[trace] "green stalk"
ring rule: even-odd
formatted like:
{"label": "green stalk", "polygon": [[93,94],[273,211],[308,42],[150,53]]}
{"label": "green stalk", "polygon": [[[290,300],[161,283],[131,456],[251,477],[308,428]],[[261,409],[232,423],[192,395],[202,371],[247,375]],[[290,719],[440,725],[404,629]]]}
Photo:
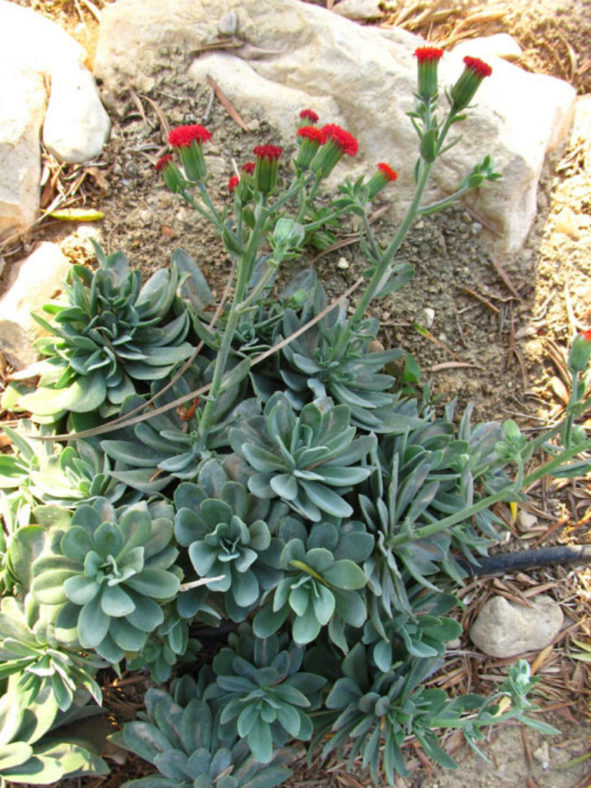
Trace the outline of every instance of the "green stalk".
{"label": "green stalk", "polygon": [[[476,503],[437,522],[415,530],[412,535],[412,541],[419,541],[447,529],[500,502],[506,500],[510,494],[518,495],[521,489],[526,489],[540,478],[551,473],[566,461],[587,449],[591,449],[591,438],[563,451],[559,456],[552,459],[525,477],[519,489],[514,485],[482,499]],[[409,542],[408,536],[402,534],[392,537],[388,541],[388,547],[392,548]]]}
{"label": "green stalk", "polygon": [[579,397],[579,371],[573,371],[573,379],[569,402],[567,408],[567,413],[564,427],[563,440],[563,444],[566,448],[569,446],[574,418],[574,407],[578,401]]}
{"label": "green stalk", "polygon": [[208,431],[212,425],[215,406],[221,388],[233,337],[241,315],[240,307],[244,299],[245,292],[252,270],[253,264],[259,244],[261,232],[267,218],[267,213],[261,205],[245,254],[238,265],[238,271],[235,292],[220,347],[217,354],[211,385],[199,425],[199,436],[205,444]]}
{"label": "green stalk", "polygon": [[[420,203],[434,162],[427,162],[421,159],[422,168],[418,180],[415,195],[407,212],[394,237],[384,252],[380,261],[376,267],[368,286],[362,295],[350,321],[352,327],[361,321],[371,301],[386,283],[390,275],[390,269],[393,258],[400,247],[419,210]],[[438,138],[436,152],[438,156],[448,131],[453,122],[453,117],[450,112]],[[429,131],[431,127],[430,112],[426,119],[425,132]]]}

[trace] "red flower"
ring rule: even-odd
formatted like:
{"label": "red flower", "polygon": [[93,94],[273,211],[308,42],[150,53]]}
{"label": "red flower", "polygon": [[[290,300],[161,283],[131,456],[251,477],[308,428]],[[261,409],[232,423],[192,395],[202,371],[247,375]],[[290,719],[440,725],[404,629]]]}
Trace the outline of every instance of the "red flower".
{"label": "red flower", "polygon": [[377,166],[378,170],[383,174],[388,181],[394,182],[398,177],[397,172],[392,169],[389,165],[383,162],[379,162]]}
{"label": "red flower", "polygon": [[314,126],[302,126],[297,130],[296,136],[302,137],[308,139],[321,145],[326,142],[326,134],[323,130],[318,128]]}
{"label": "red flower", "polygon": [[243,165],[242,170],[247,174],[251,175],[254,173],[255,167],[256,166],[254,162],[248,162]]}
{"label": "red flower", "polygon": [[589,330],[582,330],[581,335],[586,342],[591,342],[591,329],[587,329]]}
{"label": "red flower", "polygon": [[467,56],[462,59],[466,67],[477,75],[482,78],[490,76],[492,73],[492,68],[480,59]]}
{"label": "red flower", "polygon": [[335,142],[337,146],[341,149],[342,153],[352,156],[356,155],[358,148],[358,143],[355,137],[345,130],[335,124],[328,124],[322,127],[321,131],[326,135],[327,141],[331,140]]}
{"label": "red flower", "polygon": [[173,156],[170,154],[165,154],[156,162],[155,167],[156,171],[160,171],[166,167],[173,159]]}
{"label": "red flower", "polygon": [[238,176],[233,176],[229,178],[229,179],[227,187],[230,192],[233,192],[235,189],[239,184],[240,180]]}
{"label": "red flower", "polygon": [[310,109],[304,109],[299,113],[299,117],[308,121],[312,124],[318,122],[319,118],[316,112]]}
{"label": "red flower", "polygon": [[420,47],[416,49],[414,54],[417,58],[420,63],[426,62],[439,61],[443,54],[443,50],[435,47]]}
{"label": "red flower", "polygon": [[280,156],[282,152],[282,148],[277,146],[271,145],[262,145],[254,147],[253,151],[256,157],[260,159],[267,159],[272,162],[277,161]]}
{"label": "red flower", "polygon": [[200,125],[187,125],[175,128],[170,133],[168,139],[169,144],[177,148],[188,147],[194,141],[200,145],[205,142],[211,139],[211,133],[204,127]]}

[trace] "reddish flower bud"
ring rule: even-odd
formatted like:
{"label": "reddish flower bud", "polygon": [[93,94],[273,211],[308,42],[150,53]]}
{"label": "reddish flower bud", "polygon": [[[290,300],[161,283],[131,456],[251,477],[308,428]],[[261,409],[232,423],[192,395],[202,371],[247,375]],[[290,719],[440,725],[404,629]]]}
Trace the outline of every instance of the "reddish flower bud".
{"label": "reddish flower bud", "polygon": [[200,125],[179,126],[171,131],[168,138],[169,144],[178,149],[181,160],[186,175],[191,181],[200,182],[206,177],[207,169],[202,148],[203,143],[211,138],[210,132]]}
{"label": "reddish flower bud", "polygon": [[299,114],[300,119],[302,120],[304,124],[308,125],[317,123],[319,119],[317,113],[310,109],[305,109],[301,110]]}
{"label": "reddish flower bud", "polygon": [[569,354],[568,365],[572,372],[584,372],[587,368],[591,355],[591,330],[585,330],[575,337]]}
{"label": "reddish flower bud", "polygon": [[458,113],[467,107],[474,96],[479,86],[484,78],[492,75],[492,68],[487,64],[477,58],[466,56],[464,60],[465,67],[464,71],[458,80],[452,88],[450,94],[452,102],[452,113]]}
{"label": "reddish flower bud", "polygon": [[171,130],[168,139],[170,145],[177,148],[188,147],[194,142],[201,144],[211,139],[211,133],[204,127],[200,125],[184,125]]}
{"label": "reddish flower bud", "polygon": [[316,171],[321,179],[329,175],[343,155],[355,156],[358,149],[358,142],[354,136],[336,124],[327,124],[319,130],[326,136],[326,142],[318,151],[310,165],[311,169]]}
{"label": "reddish flower bud", "polygon": [[308,169],[313,158],[318,150],[318,148],[326,142],[326,135],[322,130],[314,126],[303,126],[298,129],[296,136],[300,138],[300,147],[295,161],[296,167],[302,170]]}
{"label": "reddish flower bud", "polygon": [[247,162],[243,165],[242,169],[246,174],[251,175],[254,173],[255,169],[255,162]]}
{"label": "reddish flower bud", "polygon": [[282,152],[282,148],[274,145],[262,145],[254,147],[253,151],[256,157],[256,163],[254,173],[254,186],[256,190],[264,194],[270,193],[274,188],[277,182],[278,160]]}
{"label": "reddish flower bud", "polygon": [[173,161],[173,156],[170,154],[165,154],[157,161],[155,165],[155,169],[159,172],[164,169],[169,162]]}
{"label": "reddish flower bud", "polygon": [[239,184],[241,179],[237,176],[233,176],[231,177],[230,177],[228,182],[227,187],[230,192],[233,192]]}
{"label": "reddish flower bud", "polygon": [[175,163],[171,154],[165,154],[156,162],[155,167],[156,171],[161,173],[167,187],[174,193],[181,193],[187,184],[181,172]]}
{"label": "reddish flower bud", "polygon": [[443,50],[435,47],[420,47],[414,53],[417,58],[418,74],[418,93],[421,99],[428,100],[434,99],[437,95],[438,91],[438,64],[443,54]]}
{"label": "reddish flower bud", "polygon": [[381,161],[377,166],[377,171],[368,182],[369,194],[369,200],[373,199],[388,183],[393,182],[398,178],[398,174],[387,164]]}

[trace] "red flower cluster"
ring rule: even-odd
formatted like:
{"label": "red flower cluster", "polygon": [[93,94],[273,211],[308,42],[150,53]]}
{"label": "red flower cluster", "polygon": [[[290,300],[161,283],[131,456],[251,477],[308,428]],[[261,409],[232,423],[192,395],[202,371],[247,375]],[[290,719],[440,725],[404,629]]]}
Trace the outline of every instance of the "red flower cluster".
{"label": "red flower cluster", "polygon": [[358,149],[358,142],[354,136],[337,125],[335,124],[327,124],[321,128],[321,132],[325,134],[327,141],[330,140],[334,141],[344,154],[355,156]]}
{"label": "red flower cluster", "polygon": [[383,162],[378,163],[377,168],[385,177],[389,181],[393,182],[399,177],[396,171],[392,169],[389,165]]}
{"label": "red flower cluster", "polygon": [[314,126],[302,126],[297,130],[296,136],[302,137],[310,140],[313,142],[317,142],[320,146],[326,142],[326,134],[323,129],[319,129]]}
{"label": "red flower cluster", "polygon": [[463,60],[466,67],[477,75],[482,78],[490,76],[492,73],[492,68],[488,64],[477,58],[466,56]]}
{"label": "red flower cluster", "polygon": [[254,172],[256,166],[254,162],[247,162],[243,165],[242,170],[247,174],[252,175]]}
{"label": "red flower cluster", "polygon": [[435,47],[420,47],[416,49],[414,54],[417,58],[420,63],[426,62],[439,61],[443,54],[443,50]]}
{"label": "red flower cluster", "polygon": [[170,145],[177,148],[188,147],[194,141],[200,144],[211,139],[211,133],[204,127],[200,125],[188,125],[175,128],[169,133],[168,141]]}
{"label": "red flower cluster", "polygon": [[233,192],[235,189],[239,184],[240,180],[238,176],[233,176],[229,178],[229,179],[227,187],[230,192]]}
{"label": "red flower cluster", "polygon": [[582,330],[581,335],[586,342],[591,342],[591,329],[587,329],[589,330]]}
{"label": "red flower cluster", "polygon": [[256,157],[260,159],[267,159],[270,161],[276,161],[280,156],[282,152],[282,148],[277,146],[271,145],[262,145],[254,147],[253,151]]}
{"label": "red flower cluster", "polygon": [[170,154],[165,154],[156,162],[155,167],[156,171],[160,171],[166,167],[173,159],[173,156]]}
{"label": "red flower cluster", "polygon": [[318,122],[319,118],[316,112],[310,109],[303,109],[299,114],[300,118],[307,120],[312,124]]}

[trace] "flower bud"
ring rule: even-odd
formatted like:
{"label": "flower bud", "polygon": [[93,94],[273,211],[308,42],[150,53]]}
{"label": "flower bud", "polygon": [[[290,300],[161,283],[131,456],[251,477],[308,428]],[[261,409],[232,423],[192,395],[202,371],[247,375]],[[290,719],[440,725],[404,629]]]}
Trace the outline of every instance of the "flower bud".
{"label": "flower bud", "polygon": [[418,94],[421,99],[428,101],[435,98],[438,92],[438,64],[443,54],[443,50],[435,47],[418,47],[414,54],[417,58],[418,72]]}
{"label": "flower bud", "polygon": [[377,170],[367,184],[369,192],[369,199],[372,200],[387,184],[396,180],[398,176],[396,172],[387,164],[381,161],[377,166]]}
{"label": "flower bud", "polygon": [[450,94],[452,102],[452,111],[454,114],[460,112],[468,106],[484,78],[492,74],[492,68],[480,59],[467,56],[464,59],[465,68],[459,79],[452,88]]}
{"label": "flower bud", "polygon": [[591,355],[591,330],[585,330],[574,339],[570,352],[568,362],[569,369],[574,373],[583,372],[587,369]]}
{"label": "flower bud", "polygon": [[333,124],[328,124],[322,127],[321,132],[325,135],[326,141],[320,148],[312,161],[309,168],[316,171],[321,178],[326,178],[345,154],[352,156],[356,155],[358,148],[358,143],[354,136],[337,125]]}
{"label": "flower bud", "polygon": [[178,149],[182,164],[188,179],[194,182],[202,182],[208,172],[203,153],[202,145],[211,138],[210,132],[201,125],[189,125],[175,128],[170,132],[168,140],[170,145]]}
{"label": "flower bud", "polygon": [[321,129],[314,126],[301,126],[297,132],[297,137],[299,138],[300,146],[295,162],[296,167],[301,170],[307,170],[321,145],[325,144],[326,140],[326,136]]}
{"label": "flower bud", "polygon": [[256,157],[256,162],[253,176],[254,180],[254,188],[258,191],[264,194],[269,194],[275,187],[277,181],[278,167],[278,160],[282,152],[282,148],[272,145],[262,145],[255,147],[253,151]]}
{"label": "flower bud", "polygon": [[165,183],[171,192],[176,193],[182,192],[185,188],[186,182],[177,166],[174,162],[172,154],[166,154],[159,159],[155,166],[156,171],[161,172]]}
{"label": "flower bud", "polygon": [[302,109],[299,114],[300,122],[300,126],[314,125],[318,122],[319,118],[316,112],[310,109]]}

